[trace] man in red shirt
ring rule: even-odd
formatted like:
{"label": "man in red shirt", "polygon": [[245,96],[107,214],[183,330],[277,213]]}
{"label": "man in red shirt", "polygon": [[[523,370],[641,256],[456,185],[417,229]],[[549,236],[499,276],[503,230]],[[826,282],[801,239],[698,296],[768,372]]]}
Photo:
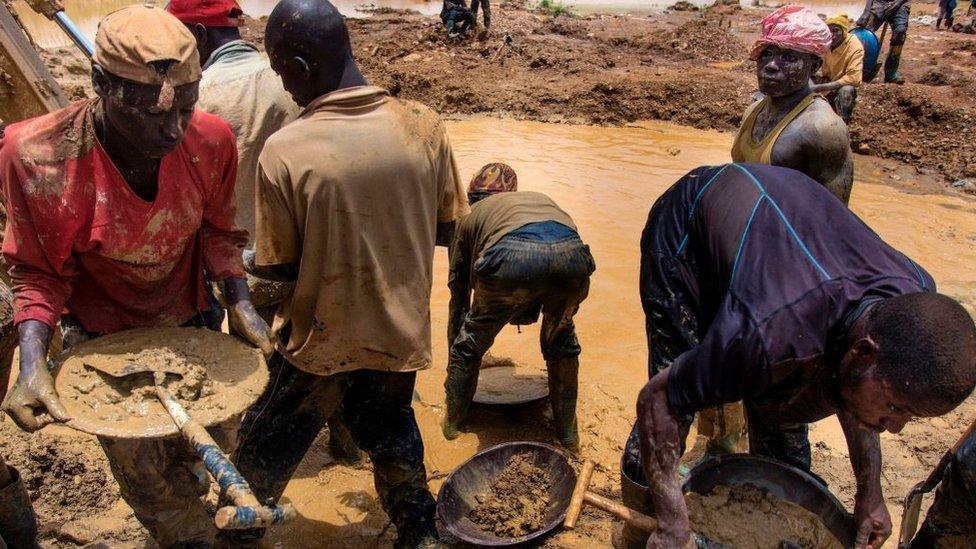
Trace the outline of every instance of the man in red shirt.
{"label": "man in red shirt", "polygon": [[[52,420],[68,420],[53,386],[46,359],[52,332],[65,312],[90,336],[139,327],[188,325],[213,327],[216,308],[206,285],[208,279],[219,283],[227,299],[229,319],[242,337],[269,353],[272,348],[268,328],[250,304],[241,257],[247,234],[234,225],[235,140],[226,122],[195,109],[200,69],[195,40],[183,24],[161,9],[134,5],[109,14],[98,27],[92,79],[98,98],[77,102],[64,109],[7,127],[0,149],[0,175],[8,217],[3,250],[14,284],[14,321],[20,338],[20,375],[2,407],[21,428],[32,432]],[[195,473],[194,453],[182,439],[138,440],[100,439],[124,498],[161,547],[211,544],[216,531],[199,497],[206,487]]]}

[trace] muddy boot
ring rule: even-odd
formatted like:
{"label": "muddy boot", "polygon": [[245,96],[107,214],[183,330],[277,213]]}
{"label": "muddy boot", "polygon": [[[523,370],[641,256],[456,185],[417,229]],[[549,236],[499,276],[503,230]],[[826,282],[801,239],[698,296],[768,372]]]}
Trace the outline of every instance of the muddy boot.
{"label": "muddy boot", "polygon": [[447,549],[449,546],[442,542],[440,538],[437,530],[433,523],[433,519],[429,520],[422,519],[409,526],[398,530],[398,536],[394,546],[395,549]]}
{"label": "muddy boot", "polygon": [[885,83],[891,83],[900,85],[905,83],[903,78],[898,75],[898,69],[902,52],[902,45],[892,47],[886,60],[884,67],[885,79]]}
{"label": "muddy boot", "polygon": [[556,436],[561,445],[567,449],[576,452],[579,448],[579,438],[576,412],[578,388],[578,373],[579,363],[578,357],[547,360],[549,396],[552,407]]}
{"label": "muddy boot", "polygon": [[0,489],[0,537],[9,549],[33,549],[39,547],[36,541],[37,532],[36,519],[28,494],[17,469],[4,465],[7,469],[11,481]]}
{"label": "muddy boot", "polygon": [[478,376],[480,371],[481,361],[466,364],[452,361],[448,366],[448,374],[445,383],[447,413],[442,423],[442,430],[446,440],[453,440],[459,436],[461,428],[467,420],[470,406],[477,389]]}
{"label": "muddy boot", "polygon": [[328,420],[329,436],[328,445],[330,454],[333,459],[338,462],[348,466],[357,465],[363,461],[363,453],[356,445],[350,432],[341,419],[337,412]]}

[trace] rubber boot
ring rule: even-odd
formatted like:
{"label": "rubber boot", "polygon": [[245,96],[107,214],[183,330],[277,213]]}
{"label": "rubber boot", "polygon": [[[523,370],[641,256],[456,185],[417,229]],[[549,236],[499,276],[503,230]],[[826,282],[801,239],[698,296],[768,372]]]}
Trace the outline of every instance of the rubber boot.
{"label": "rubber boot", "polygon": [[547,360],[549,396],[552,407],[556,437],[562,446],[572,451],[579,450],[579,438],[576,412],[578,388],[578,372],[579,364],[578,357]]}
{"label": "rubber boot", "polygon": [[904,79],[898,75],[898,70],[903,47],[901,44],[897,46],[892,46],[887,58],[884,66],[885,78],[885,82],[887,83],[904,84]]}
{"label": "rubber boot", "polygon": [[491,9],[489,3],[485,3],[483,6],[483,19],[485,30],[487,30],[490,28],[491,20]]}
{"label": "rubber boot", "polygon": [[476,392],[481,363],[481,359],[476,362],[467,363],[452,361],[448,364],[448,370],[445,385],[447,414],[442,424],[443,433],[446,439],[452,440],[458,437],[460,433],[460,429],[467,421],[471,403]]}
{"label": "rubber boot", "polygon": [[17,469],[7,466],[11,481],[8,485],[0,489],[0,536],[10,549],[33,549],[39,547],[36,541],[37,532],[36,519],[27,490]]}

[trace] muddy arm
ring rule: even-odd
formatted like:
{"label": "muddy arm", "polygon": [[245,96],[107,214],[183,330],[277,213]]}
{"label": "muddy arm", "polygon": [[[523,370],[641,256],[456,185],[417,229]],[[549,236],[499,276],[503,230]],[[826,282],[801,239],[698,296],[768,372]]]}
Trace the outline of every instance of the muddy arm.
{"label": "muddy arm", "polygon": [[838,415],[847,442],[857,487],[855,499],[855,524],[857,531],[855,547],[867,547],[880,548],[893,531],[890,516],[885,505],[880,481],[882,461],[879,434],[861,423],[849,413],[841,412]]}
{"label": "muddy arm", "polygon": [[659,528],[649,539],[647,547],[684,547],[689,538],[690,532],[688,513],[678,478],[678,468],[681,452],[681,441],[679,421],[672,411],[668,402],[667,389],[669,368],[655,375],[640,392],[637,405],[637,419],[644,471],[651,488],[652,499]]}
{"label": "muddy arm", "polygon": [[853,157],[850,147],[850,140],[847,127],[843,120],[831,112],[827,113],[829,106],[824,106],[825,112],[812,120],[803,122],[806,127],[800,135],[804,136],[802,149],[803,163],[808,167],[805,171],[808,175],[819,182],[846,205],[849,201],[853,183]]}

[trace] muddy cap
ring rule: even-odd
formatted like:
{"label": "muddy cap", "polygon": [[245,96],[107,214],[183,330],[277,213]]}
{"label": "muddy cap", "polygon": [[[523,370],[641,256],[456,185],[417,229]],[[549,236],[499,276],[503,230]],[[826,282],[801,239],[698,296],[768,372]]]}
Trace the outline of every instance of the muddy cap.
{"label": "muddy cap", "polygon": [[486,165],[474,176],[469,185],[468,190],[468,194],[485,193],[509,192],[517,190],[517,176],[514,170],[506,164],[502,163],[491,163]]}
{"label": "muddy cap", "polygon": [[172,88],[197,81],[202,77],[196,41],[185,25],[166,11],[152,6],[134,5],[117,10],[109,14],[100,22],[96,36],[93,61],[113,75],[142,84],[163,86],[160,96],[172,95]]}

